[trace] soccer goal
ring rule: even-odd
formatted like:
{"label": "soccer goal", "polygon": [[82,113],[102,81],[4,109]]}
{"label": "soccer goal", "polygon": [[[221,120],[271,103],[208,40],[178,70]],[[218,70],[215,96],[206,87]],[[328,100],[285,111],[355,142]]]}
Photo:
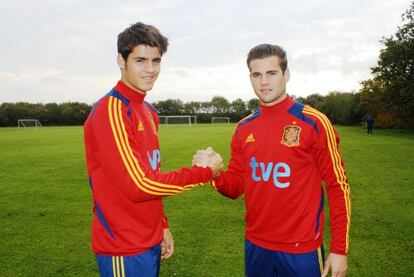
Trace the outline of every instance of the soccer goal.
{"label": "soccer goal", "polygon": [[188,124],[190,127],[194,125],[196,126],[197,124],[197,118],[196,116],[186,115],[174,115],[170,116],[159,116],[159,124],[164,124],[168,125],[173,124]]}
{"label": "soccer goal", "polygon": [[211,123],[225,123],[229,124],[230,122],[230,118],[228,117],[212,117],[211,119]]}
{"label": "soccer goal", "polygon": [[31,127],[38,128],[43,127],[38,119],[18,119],[17,125],[18,128],[22,128]]}

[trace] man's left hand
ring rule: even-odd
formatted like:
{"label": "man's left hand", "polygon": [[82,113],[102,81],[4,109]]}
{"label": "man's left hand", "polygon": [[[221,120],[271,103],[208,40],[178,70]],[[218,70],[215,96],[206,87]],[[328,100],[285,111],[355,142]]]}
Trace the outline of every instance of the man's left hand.
{"label": "man's left hand", "polygon": [[167,259],[171,257],[173,255],[174,251],[174,242],[172,234],[169,228],[165,228],[163,232],[163,239],[161,243],[161,259]]}
{"label": "man's left hand", "polygon": [[347,268],[347,256],[345,255],[341,255],[333,253],[330,253],[327,260],[326,261],[324,271],[322,275],[322,277],[324,277],[328,276],[329,271],[330,267],[332,272],[332,277],[344,277],[346,276]]}

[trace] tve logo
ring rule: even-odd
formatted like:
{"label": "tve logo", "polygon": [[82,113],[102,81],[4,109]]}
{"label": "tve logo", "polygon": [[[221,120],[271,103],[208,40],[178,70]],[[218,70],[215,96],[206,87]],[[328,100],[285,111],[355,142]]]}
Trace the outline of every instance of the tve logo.
{"label": "tve logo", "polygon": [[149,151],[147,151],[148,160],[149,160],[151,167],[154,170],[156,170],[158,165],[159,164],[161,159],[160,154],[160,153],[159,149],[154,149],[152,153],[152,157]]}
{"label": "tve logo", "polygon": [[[271,173],[272,174],[273,180],[274,185],[279,188],[286,188],[290,186],[290,182],[285,182],[283,183],[279,181],[278,177],[290,177],[291,173],[291,169],[290,169],[289,165],[283,162],[279,162],[275,164],[275,166],[273,162],[266,163],[262,162],[257,162],[255,157],[253,156],[250,161],[250,165],[252,172],[251,176],[254,181],[258,182],[262,180],[267,182],[270,178]],[[261,177],[257,175],[257,167],[260,167],[261,171]],[[273,170],[273,175],[272,173]]]}

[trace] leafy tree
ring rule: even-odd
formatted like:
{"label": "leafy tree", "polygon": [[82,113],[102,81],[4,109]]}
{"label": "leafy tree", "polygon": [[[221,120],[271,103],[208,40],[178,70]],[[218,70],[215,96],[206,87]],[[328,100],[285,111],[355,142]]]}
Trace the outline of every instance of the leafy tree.
{"label": "leafy tree", "polygon": [[213,107],[211,102],[202,102],[201,105],[201,112],[204,113],[213,113],[214,111],[214,107]]}
{"label": "leafy tree", "polygon": [[169,99],[165,100],[154,103],[154,106],[159,110],[160,114],[165,115],[179,115],[184,113],[184,105],[182,101],[178,99]]}
{"label": "leafy tree", "polygon": [[[361,97],[365,110],[370,111],[374,115],[387,118],[387,124],[397,127],[402,127],[404,126],[414,128],[414,2],[412,2],[409,9],[402,15],[403,25],[399,27],[395,35],[381,40],[385,47],[381,50],[377,65],[371,68],[373,78],[362,82]],[[382,120],[377,120],[380,124]]]}
{"label": "leafy tree", "polygon": [[199,102],[191,101],[193,102],[185,103],[183,107],[185,115],[186,114],[195,114],[201,111],[201,102]]}
{"label": "leafy tree", "polygon": [[54,103],[49,103],[45,105],[45,109],[46,115],[45,113],[44,120],[40,122],[44,125],[59,125],[63,124],[62,111],[59,104]]}
{"label": "leafy tree", "polygon": [[225,98],[221,96],[214,96],[211,101],[211,104],[213,108],[213,112],[218,114],[222,114],[229,113],[230,109],[230,105],[229,101]]}
{"label": "leafy tree", "polygon": [[247,103],[248,109],[251,113],[252,112],[258,108],[260,102],[258,98],[254,98],[250,99]]}
{"label": "leafy tree", "polygon": [[334,123],[339,124],[349,124],[353,123],[352,120],[352,103],[354,95],[353,93],[330,92],[324,99],[323,104],[319,109],[322,112]]}
{"label": "leafy tree", "polygon": [[304,97],[300,97],[296,100],[306,105],[308,105],[316,109],[320,110],[324,103],[325,97],[317,93],[313,93],[315,94],[308,95],[305,99]]}
{"label": "leafy tree", "polygon": [[236,114],[241,115],[245,115],[247,113],[247,109],[246,104],[243,100],[239,98],[239,99],[234,100],[231,104],[231,111]]}

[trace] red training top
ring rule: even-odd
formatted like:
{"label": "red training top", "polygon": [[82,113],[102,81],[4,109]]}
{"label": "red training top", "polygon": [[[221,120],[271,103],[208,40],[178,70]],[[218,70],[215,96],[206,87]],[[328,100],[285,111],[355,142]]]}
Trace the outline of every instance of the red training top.
{"label": "red training top", "polygon": [[158,117],[156,109],[151,105],[144,101],[145,91],[140,94],[119,81],[115,88],[95,104],[84,125],[84,134],[87,168],[93,198],[92,249],[95,253],[103,255],[132,255],[141,253],[161,242],[164,228],[168,226],[163,210],[162,197],[181,193],[211,179],[212,173],[210,168],[193,167],[165,173],[160,173],[160,154],[158,138]]}
{"label": "red training top", "polygon": [[231,158],[227,170],[212,182],[220,193],[231,198],[237,198],[244,193],[246,209],[246,239],[263,248],[291,253],[305,253],[317,249],[322,243],[324,212],[324,195],[322,180],[326,181],[326,188],[330,206],[331,229],[332,233],[331,252],[345,255],[348,251],[350,219],[351,214],[350,191],[342,159],[338,148],[339,137],[326,116],[313,108],[294,102],[289,96],[281,102],[271,107],[262,106],[251,115],[240,121],[233,137],[231,147]]}

